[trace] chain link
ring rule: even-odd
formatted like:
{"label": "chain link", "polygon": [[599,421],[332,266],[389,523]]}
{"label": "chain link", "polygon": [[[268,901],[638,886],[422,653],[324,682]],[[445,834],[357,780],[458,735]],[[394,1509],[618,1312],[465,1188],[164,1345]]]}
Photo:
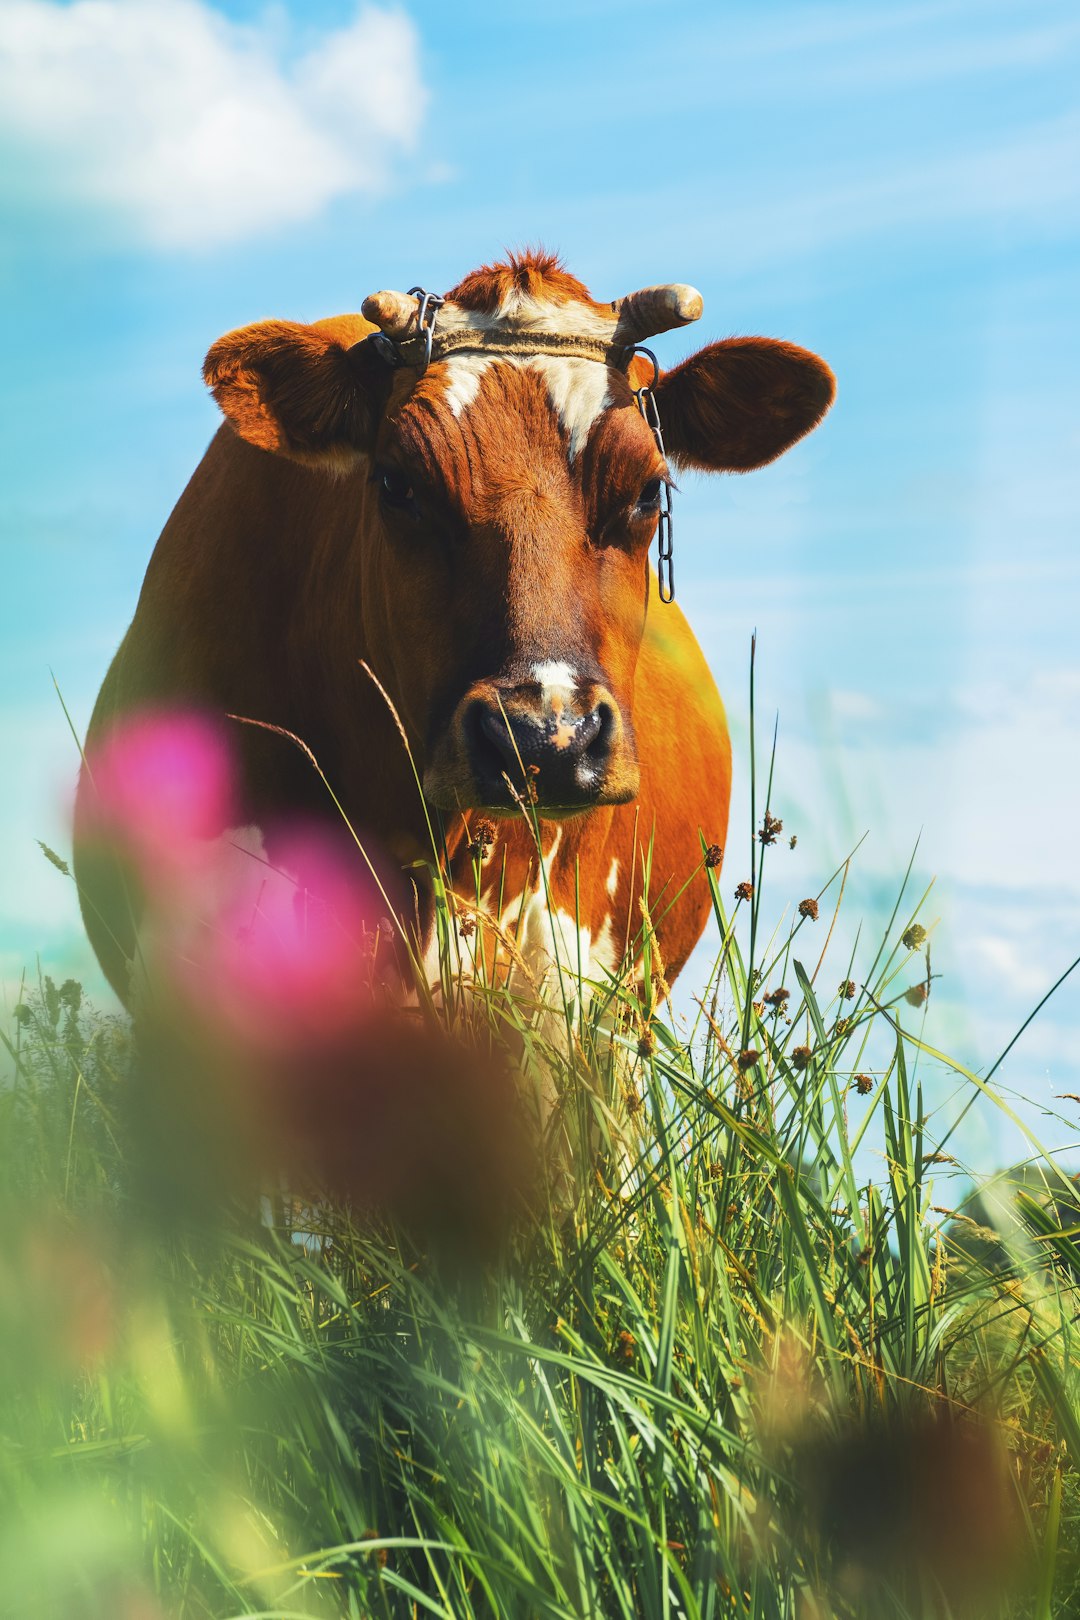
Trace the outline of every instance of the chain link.
{"label": "chain link", "polygon": [[[657,533],[658,545],[658,576],[660,600],[667,605],[674,600],[673,527],[671,484],[665,479],[661,480],[660,508]],[[633,396],[638,409],[653,435],[658,450],[666,464],[666,454],[655,390],[659,380],[660,370],[655,354],[645,346],[635,345],[628,353],[628,359],[638,353],[651,361],[653,369],[652,381],[633,391]]]}
{"label": "chain link", "polygon": [[444,303],[444,298],[429,292],[419,286],[409,288],[409,295],[418,299],[417,326],[417,335],[423,337],[425,346],[424,370],[430,364],[437,313]]}

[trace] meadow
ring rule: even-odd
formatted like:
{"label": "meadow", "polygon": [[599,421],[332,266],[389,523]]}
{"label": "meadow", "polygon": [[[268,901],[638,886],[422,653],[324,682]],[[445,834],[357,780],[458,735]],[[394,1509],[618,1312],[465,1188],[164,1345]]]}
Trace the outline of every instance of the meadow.
{"label": "meadow", "polygon": [[[953,1072],[980,1108],[1004,1107],[991,1070],[980,1078],[929,1045],[930,936],[905,878],[881,936],[834,961],[847,864],[775,925],[764,911],[767,869],[788,841],[769,809],[772,766],[751,795],[753,870],[745,879],[704,845],[696,882],[709,885],[721,946],[689,1027],[670,1018],[645,851],[641,932],[622,971],[586,988],[565,961],[558,994],[502,971],[463,971],[484,921],[437,876],[441,985],[434,994],[422,974],[406,1030],[377,1073],[300,1061],[307,1113],[287,1120],[311,1149],[303,1171],[270,1183],[252,1147],[263,1075],[221,1106],[212,1054],[173,1025],[135,1043],[128,1019],[94,1011],[75,982],[28,984],[3,1037],[11,1078],[0,1095],[6,1239],[0,1259],[0,1323],[6,1370],[0,1394],[0,1612],[28,1620],[414,1616],[786,1620],[977,1615],[1052,1617],[1080,1609],[1080,1200],[1071,1173],[1032,1143],[1026,1165],[987,1184],[964,1178],[923,1101],[927,1068]],[[554,1116],[530,1101],[555,1089]]]}

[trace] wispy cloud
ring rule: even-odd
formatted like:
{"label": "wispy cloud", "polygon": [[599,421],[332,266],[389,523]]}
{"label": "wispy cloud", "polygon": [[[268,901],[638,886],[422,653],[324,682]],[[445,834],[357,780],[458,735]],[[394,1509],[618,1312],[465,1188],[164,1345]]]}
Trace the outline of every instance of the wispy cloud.
{"label": "wispy cloud", "polygon": [[717,24],[710,36],[713,52],[726,69],[757,69],[756,74],[735,74],[720,87],[725,102],[760,92],[763,72],[771,92],[800,99],[834,93],[871,95],[899,87],[962,79],[1003,71],[1008,73],[1061,65],[1063,58],[1080,44],[1080,19],[1054,0],[1022,9],[988,0],[933,0],[927,4],[857,8],[846,5],[789,7],[781,18],[774,9]]}
{"label": "wispy cloud", "polygon": [[273,24],[241,28],[202,0],[7,0],[0,7],[0,140],[7,149],[8,185],[108,211],[137,239],[161,249],[203,249],[311,218],[336,196],[374,191],[386,183],[390,160],[415,142],[426,105],[415,29],[405,14],[364,5],[349,25],[325,34],[304,54],[289,53]]}
{"label": "wispy cloud", "polygon": [[1005,137],[944,156],[929,153],[902,166],[859,168],[853,163],[848,174],[817,185],[803,185],[788,196],[770,195],[766,201],[730,199],[725,222],[724,256],[728,273],[748,273],[773,264],[801,260],[814,253],[873,237],[909,238],[911,231],[958,232],[978,223],[1043,228],[1060,235],[1076,234],[1076,206],[1080,201],[1080,114],[1070,113],[1016,131]]}

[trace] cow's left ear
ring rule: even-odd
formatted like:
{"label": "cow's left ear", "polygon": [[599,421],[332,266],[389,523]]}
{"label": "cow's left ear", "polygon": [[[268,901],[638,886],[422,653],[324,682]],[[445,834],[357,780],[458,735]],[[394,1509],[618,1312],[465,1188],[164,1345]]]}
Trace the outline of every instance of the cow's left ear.
{"label": "cow's left ear", "polygon": [[709,471],[745,472],[764,465],[778,457],[819,423],[835,396],[835,379],[829,367],[814,353],[783,341],[747,336],[710,344],[662,376],[655,390],[667,453],[679,464]]}
{"label": "cow's left ear", "polygon": [[253,445],[305,462],[341,468],[372,447],[380,408],[388,390],[389,370],[373,344],[351,344],[324,328],[281,321],[266,321],[230,332],[214,343],[205,360],[203,376],[233,430]]}

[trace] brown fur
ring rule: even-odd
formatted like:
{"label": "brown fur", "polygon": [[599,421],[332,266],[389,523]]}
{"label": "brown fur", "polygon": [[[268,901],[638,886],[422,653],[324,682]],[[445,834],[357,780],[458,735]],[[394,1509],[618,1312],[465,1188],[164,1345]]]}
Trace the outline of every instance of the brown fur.
{"label": "brown fur", "polygon": [[507,262],[486,265],[468,275],[446,295],[448,301],[480,313],[493,313],[511,293],[516,292],[554,303],[580,302],[595,310],[611,314],[611,305],[598,305],[582,282],[566,271],[558,256],[541,248],[508,254]]}
{"label": "brown fur", "polygon": [[[447,406],[445,365],[392,371],[363,339],[373,328],[349,315],[308,327],[273,321],[226,335],[210,349],[205,375],[227,418],[168,521],[149,566],[134,621],[109,672],[92,719],[90,744],[124,713],[153,703],[195,704],[284,726],[311,746],[354,825],[403,864],[429,853],[424,812],[394,716],[360,662],[367,662],[391,697],[419,770],[439,782],[452,880],[467,895],[473,886],[468,846],[475,817],[460,732],[468,694],[528,681],[536,663],[569,662],[615,710],[605,795],[582,814],[542,822],[555,905],[620,947],[640,933],[644,852],[653,848],[650,904],[670,978],[681,969],[709,914],[700,845],[725,841],[732,765],[723,707],[703,657],[679,609],[658,604],[648,556],[656,521],[638,497],[665,469],[622,373],[609,372],[610,401],[574,462],[542,377],[527,367],[495,362],[483,374],[474,402],[458,417]],[[749,338],[711,346],[663,377],[658,398],[670,455],[693,466],[742,470],[770,459],[815,424],[832,396],[832,376],[821,361],[794,346]],[[266,823],[285,813],[336,815],[306,760],[278,736],[238,727],[248,819]],[[511,290],[605,310],[552,256],[535,252],[472,273],[448,296],[468,308],[493,312]],[[76,841],[87,926],[108,975],[123,997],[134,922]],[[503,816],[483,881],[495,909],[537,881],[532,834],[519,816]],[[382,500],[372,470],[389,468],[411,496],[399,510]],[[615,894],[606,887],[617,859]]]}

